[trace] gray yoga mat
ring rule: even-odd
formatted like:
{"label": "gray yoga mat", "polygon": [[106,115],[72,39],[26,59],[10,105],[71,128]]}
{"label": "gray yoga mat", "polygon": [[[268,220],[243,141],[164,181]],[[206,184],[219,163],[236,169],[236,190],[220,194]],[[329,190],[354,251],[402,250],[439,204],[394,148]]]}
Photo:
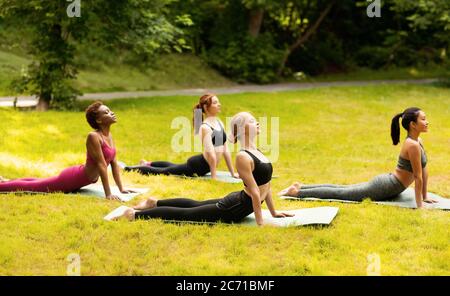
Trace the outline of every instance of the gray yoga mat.
{"label": "gray yoga mat", "polygon": [[[233,178],[229,172],[225,171],[218,171],[216,172],[217,180],[219,181],[227,183],[242,183],[242,179],[234,178]],[[194,178],[198,178],[207,180],[211,180],[211,173],[209,173],[204,176],[198,177],[192,177]]]}
{"label": "gray yoga mat", "polygon": [[[102,184],[91,184],[86,186],[75,192],[66,193],[70,195],[75,195],[79,194],[101,198],[105,198],[104,190]],[[136,193],[132,193],[126,194],[121,193],[117,187],[111,186],[111,190],[112,194],[118,196],[121,201],[125,202],[129,201],[138,196],[144,193],[148,192],[149,189],[145,188],[132,188],[126,187],[126,189],[136,191]],[[13,192],[0,192],[0,194],[28,194],[32,195],[41,194],[50,194],[46,192],[19,191],[15,191]]]}
{"label": "gray yoga mat", "polygon": [[[222,182],[229,183],[240,183],[243,181],[240,179],[234,178],[231,176],[229,172],[223,171],[217,171],[217,180]],[[200,179],[211,180],[211,174],[209,173],[204,176],[196,177],[191,177],[176,175],[171,175],[173,176],[183,178],[193,178]],[[124,162],[118,161],[119,166],[123,168],[125,168],[125,166],[127,166]]]}
{"label": "gray yoga mat", "polygon": [[[242,179],[234,178],[231,175],[228,171],[216,171],[217,181],[228,183],[242,183]],[[172,176],[183,178],[193,178],[198,179],[211,180],[211,173],[207,173],[205,176],[195,177],[189,177],[185,176],[173,175]],[[123,168],[127,165],[123,162],[118,161],[118,165]],[[277,176],[272,176],[272,178],[277,178]]]}
{"label": "gray yoga mat", "polygon": [[[120,192],[117,186],[111,186],[111,193],[114,195],[118,196],[121,201],[126,202],[131,200],[136,197],[149,191],[149,189],[147,188],[133,188],[125,187],[125,189],[136,191],[136,193],[129,193],[125,194]],[[104,190],[102,185],[100,184],[91,184],[82,188],[78,191],[70,194],[78,194],[98,197],[101,198],[105,198]]]}
{"label": "gray yoga mat", "polygon": [[[242,183],[242,179],[235,178],[231,177],[230,173],[226,171],[217,171],[216,176],[217,174],[217,181],[228,183]],[[207,180],[211,180],[211,174],[209,173],[204,176],[198,177],[185,177],[188,178],[197,178]],[[278,176],[272,176],[272,179],[278,178]]]}
{"label": "gray yoga mat", "polygon": [[[293,210],[281,211],[283,212],[296,214],[293,217],[277,218],[272,217],[272,216],[268,210],[263,210],[263,220],[269,223],[274,226],[281,227],[290,227],[310,225],[329,225],[334,219],[338,212],[338,207],[316,207],[312,208],[308,208]],[[239,223],[252,226],[257,226],[255,218],[254,213],[252,213]]]}
{"label": "gray yoga mat", "polygon": [[[395,198],[391,200],[385,201],[374,201],[373,203],[384,205],[394,206],[406,208],[416,208],[415,195],[414,189],[408,188]],[[450,210],[450,199],[442,197],[436,194],[428,192],[428,197],[438,200],[438,203],[431,204],[427,203],[424,203],[426,208],[446,210]],[[346,203],[360,203],[353,201],[345,200],[329,199],[307,198],[299,198],[287,196],[281,196],[280,198],[287,200],[294,200],[317,201],[339,202]]]}
{"label": "gray yoga mat", "polygon": [[[277,218],[273,218],[268,210],[262,210],[264,221],[276,227],[291,227],[309,225],[329,225],[338,213],[338,207],[316,207],[314,208],[308,208],[295,210],[283,211],[289,213],[294,213],[295,217]],[[115,216],[122,214],[127,207],[125,206],[120,206],[104,217],[104,220],[110,221]],[[253,213],[236,224],[240,224],[250,226],[257,226],[254,215]],[[207,224],[215,224],[207,222],[207,223],[183,221],[178,221],[184,223]]]}
{"label": "gray yoga mat", "polygon": [[[217,181],[228,183],[242,183],[242,179],[234,178],[231,175],[228,171],[216,171]],[[190,178],[198,178],[207,180],[211,180],[211,173],[209,173],[204,176],[198,177],[187,177]],[[272,176],[272,178],[277,178],[277,176]]]}

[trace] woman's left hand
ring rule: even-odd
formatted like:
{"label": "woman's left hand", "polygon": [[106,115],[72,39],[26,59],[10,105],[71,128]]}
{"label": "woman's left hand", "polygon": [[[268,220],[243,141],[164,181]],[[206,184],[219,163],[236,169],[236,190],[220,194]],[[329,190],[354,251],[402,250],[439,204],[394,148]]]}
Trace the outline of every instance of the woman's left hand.
{"label": "woman's left hand", "polygon": [[238,173],[237,172],[230,175],[233,176],[231,177],[238,179],[240,179],[240,177]]}
{"label": "woman's left hand", "polygon": [[120,191],[121,193],[126,194],[133,193],[137,193],[135,192],[137,191],[124,189]]}
{"label": "woman's left hand", "polygon": [[275,213],[274,215],[271,215],[275,218],[280,218],[291,217],[295,216],[295,214],[280,212]]}

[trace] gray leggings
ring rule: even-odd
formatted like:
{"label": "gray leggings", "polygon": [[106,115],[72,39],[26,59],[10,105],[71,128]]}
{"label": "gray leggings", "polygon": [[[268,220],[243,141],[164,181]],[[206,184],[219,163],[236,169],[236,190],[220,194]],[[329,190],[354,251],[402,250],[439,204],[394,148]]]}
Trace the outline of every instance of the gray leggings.
{"label": "gray leggings", "polygon": [[311,197],[323,199],[335,199],[357,201],[361,201],[365,198],[369,198],[372,200],[377,201],[388,200],[398,195],[406,189],[403,185],[392,173],[375,176],[371,181],[363,183],[348,185],[319,184],[317,185],[302,185],[297,196],[300,198]]}

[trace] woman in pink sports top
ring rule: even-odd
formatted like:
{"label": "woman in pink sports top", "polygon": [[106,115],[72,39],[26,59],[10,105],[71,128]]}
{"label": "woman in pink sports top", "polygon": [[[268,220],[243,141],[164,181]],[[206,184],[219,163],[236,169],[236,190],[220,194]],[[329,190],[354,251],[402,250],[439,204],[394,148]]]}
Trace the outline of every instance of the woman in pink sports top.
{"label": "woman in pink sports top", "polygon": [[102,181],[106,199],[120,199],[116,196],[112,195],[109,183],[107,169],[108,165],[111,164],[114,179],[119,189],[123,193],[131,193],[131,190],[125,190],[122,185],[120,175],[120,170],[116,158],[116,152],[112,137],[110,130],[111,125],[116,123],[116,118],[113,112],[107,106],[100,102],[95,102],[86,109],[86,118],[89,124],[95,131],[90,132],[87,138],[87,155],[86,164],[74,166],[65,169],[57,176],[46,178],[28,178],[16,179],[7,181],[0,177],[0,191],[4,192],[21,191],[44,192],[73,192],[87,185],[97,182],[99,176]]}

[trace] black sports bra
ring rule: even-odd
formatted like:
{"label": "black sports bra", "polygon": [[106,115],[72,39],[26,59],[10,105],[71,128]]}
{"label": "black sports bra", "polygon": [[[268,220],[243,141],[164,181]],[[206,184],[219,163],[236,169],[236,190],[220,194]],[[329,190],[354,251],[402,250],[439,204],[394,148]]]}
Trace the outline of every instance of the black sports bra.
{"label": "black sports bra", "polygon": [[[268,183],[271,181],[273,170],[272,164],[270,162],[268,163],[261,162],[258,158],[249,151],[247,150],[242,150],[249,154],[253,159],[254,161],[254,169],[252,172],[252,174],[258,186],[260,186]],[[246,187],[245,183],[244,184]]]}
{"label": "black sports bra", "polygon": [[201,123],[210,127],[212,131],[212,135],[211,136],[213,145],[216,147],[218,147],[223,146],[226,142],[227,136],[225,131],[220,121],[218,121],[221,128],[221,130],[217,130],[212,127],[212,126],[205,122]]}

